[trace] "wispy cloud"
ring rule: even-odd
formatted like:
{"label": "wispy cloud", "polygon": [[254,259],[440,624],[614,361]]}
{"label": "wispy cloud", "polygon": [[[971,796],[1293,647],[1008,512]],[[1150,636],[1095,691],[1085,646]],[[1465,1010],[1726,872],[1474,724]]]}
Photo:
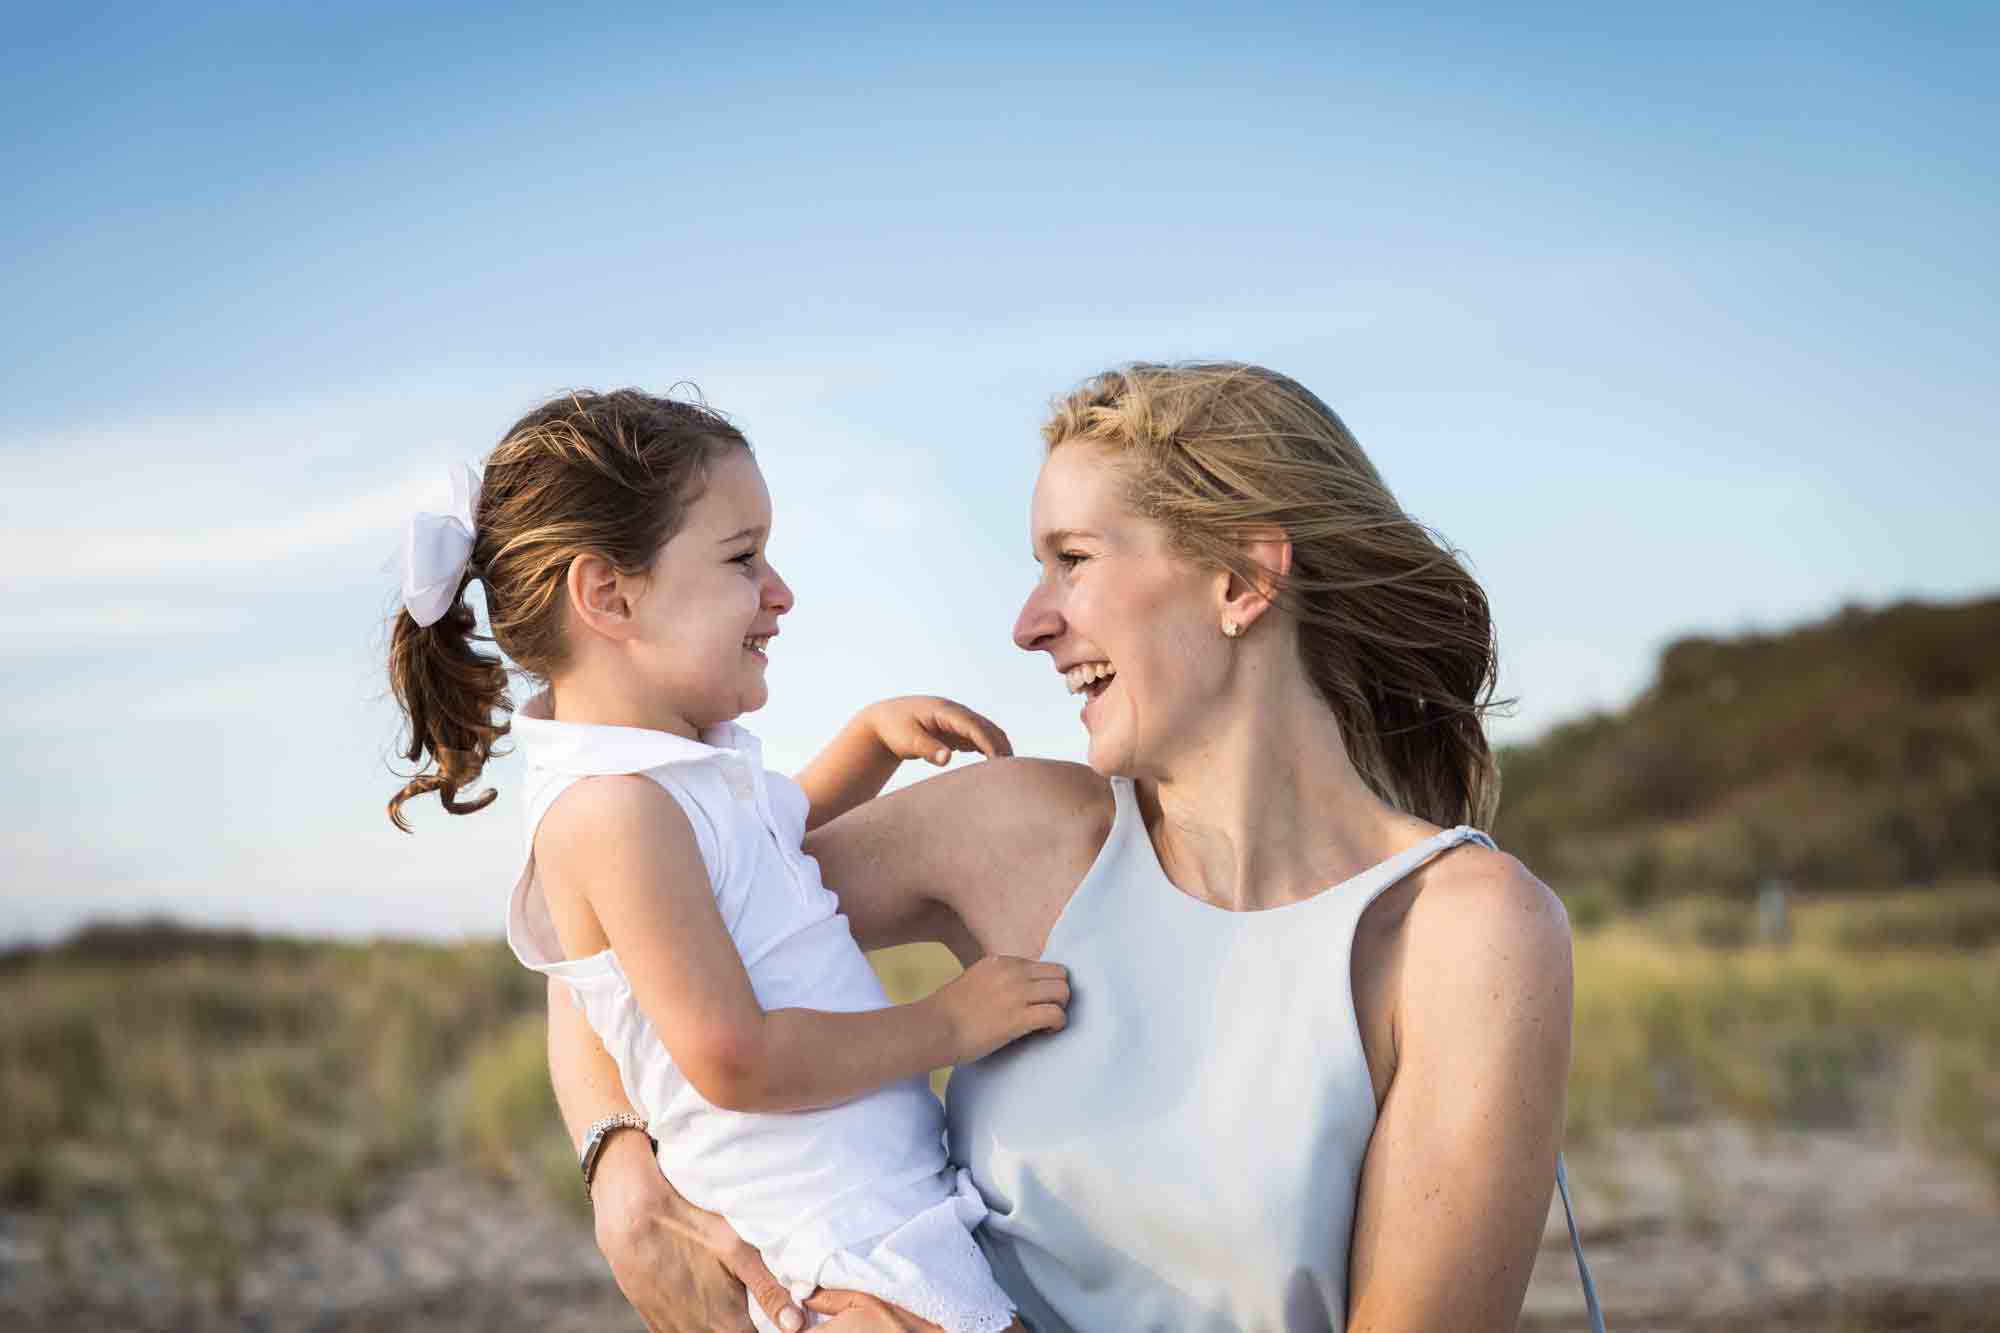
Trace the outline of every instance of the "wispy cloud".
{"label": "wispy cloud", "polygon": [[438,503],[439,480],[412,477],[399,483],[291,514],[260,515],[245,521],[153,530],[98,532],[86,539],[73,521],[42,527],[12,527],[0,536],[0,564],[15,570],[34,569],[33,579],[144,579],[203,574],[262,574],[273,564],[347,546],[373,533],[383,537],[385,557],[395,524],[417,509]]}
{"label": "wispy cloud", "polygon": [[187,636],[240,626],[242,616],[195,609],[117,602],[76,606],[40,606],[0,604],[0,643],[15,645],[43,644],[57,641],[136,640]]}

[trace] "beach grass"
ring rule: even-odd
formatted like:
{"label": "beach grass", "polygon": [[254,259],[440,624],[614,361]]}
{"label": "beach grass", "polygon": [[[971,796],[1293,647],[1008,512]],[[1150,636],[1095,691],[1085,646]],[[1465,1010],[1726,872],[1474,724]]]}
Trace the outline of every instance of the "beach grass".
{"label": "beach grass", "polygon": [[[447,1160],[581,1204],[570,1144],[556,1113],[544,1062],[544,985],[496,943],[236,941],[227,948],[170,935],[143,949],[49,951],[10,958],[0,972],[0,1205],[39,1214],[51,1261],[61,1259],[64,1219],[93,1208],[174,1254],[189,1284],[207,1284],[225,1303],[246,1257],[271,1240],[278,1219],[300,1209],[360,1222],[399,1170]],[[1786,944],[1757,943],[1751,907],[1734,900],[1673,900],[1638,916],[1612,912],[1576,929],[1576,1026],[1569,1099],[1569,1142],[1586,1150],[1610,1128],[1728,1117],[1759,1126],[1885,1124],[1961,1157],[2000,1185],[2000,884],[1968,882],[1933,892],[1849,896],[1797,905]],[[956,962],[939,946],[909,946],[873,956],[891,997],[911,1000],[956,975]]]}

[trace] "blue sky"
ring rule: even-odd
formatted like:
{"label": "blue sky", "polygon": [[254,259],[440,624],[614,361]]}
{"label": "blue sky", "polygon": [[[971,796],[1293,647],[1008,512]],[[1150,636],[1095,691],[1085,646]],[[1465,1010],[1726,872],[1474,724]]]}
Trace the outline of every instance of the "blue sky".
{"label": "blue sky", "polygon": [[684,15],[661,9],[347,7],[36,8],[10,15],[10,78],[1,90],[0,273],[0,626],[10,707],[0,714],[0,938],[54,934],[94,915],[148,911],[311,932],[493,932],[521,850],[505,762],[496,809],[397,836],[381,815],[393,729],[377,661],[393,580],[379,568],[403,513],[446,498],[445,463],[479,456],[519,410],[564,386],[694,382],[756,442],[779,512],[773,554],[800,597],[773,662],[774,703],[749,721],[790,768],[856,707],[888,692],[945,691],[994,714],[1025,751],[1077,757],[1082,733],[1052,671],[1010,647],[1006,630],[1031,578],[1024,527],[1042,405],[1092,370],[1126,359],[1222,355],[1291,372],[1341,410],[1408,507],[1467,552],[1495,601],[1514,739],[1631,696],[1668,638],[1814,618],[1850,600],[1963,596],[2000,587],[1996,346],[2000,19],[1976,7],[1770,8],[1613,16],[1566,9],[1018,8],[990,15],[868,7]]}

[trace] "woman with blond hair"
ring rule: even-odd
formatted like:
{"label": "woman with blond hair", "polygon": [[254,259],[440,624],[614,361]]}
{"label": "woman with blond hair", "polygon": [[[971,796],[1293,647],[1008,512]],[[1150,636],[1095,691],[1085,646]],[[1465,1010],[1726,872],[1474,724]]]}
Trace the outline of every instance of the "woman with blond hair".
{"label": "woman with blond hair", "polygon": [[[1088,765],[998,759],[867,802],[807,839],[864,947],[937,939],[967,964],[992,954],[1038,957],[1069,968],[1069,1026],[957,1071],[948,1094],[949,1144],[989,1206],[980,1245],[1032,1330],[1497,1330],[1515,1327],[1558,1170],[1570,1036],[1571,977],[1568,926],[1556,896],[1486,837],[1498,783],[1481,719],[1491,704],[1496,662],[1486,597],[1456,555],[1402,510],[1339,417],[1297,382],[1254,365],[1133,365],[1093,378],[1054,406],[1030,533],[1039,574],[1013,629],[1019,647],[1046,654],[1083,711]],[[803,1322],[746,1246],[675,1194],[637,1132],[596,1144],[596,1232],[621,1286],[655,1332],[744,1328],[742,1285],[783,1328]],[[555,1085],[571,1130],[629,1109],[608,1056],[552,988],[550,1056]],[[874,1298],[825,1290],[807,1303],[833,1329],[923,1328]]]}

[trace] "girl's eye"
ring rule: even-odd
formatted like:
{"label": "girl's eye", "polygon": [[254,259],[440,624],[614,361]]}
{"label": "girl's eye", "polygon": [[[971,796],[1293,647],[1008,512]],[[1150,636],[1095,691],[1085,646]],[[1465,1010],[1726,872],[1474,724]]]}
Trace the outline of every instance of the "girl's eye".
{"label": "girl's eye", "polygon": [[754,563],[757,554],[753,549],[731,557],[731,562],[747,567]]}

